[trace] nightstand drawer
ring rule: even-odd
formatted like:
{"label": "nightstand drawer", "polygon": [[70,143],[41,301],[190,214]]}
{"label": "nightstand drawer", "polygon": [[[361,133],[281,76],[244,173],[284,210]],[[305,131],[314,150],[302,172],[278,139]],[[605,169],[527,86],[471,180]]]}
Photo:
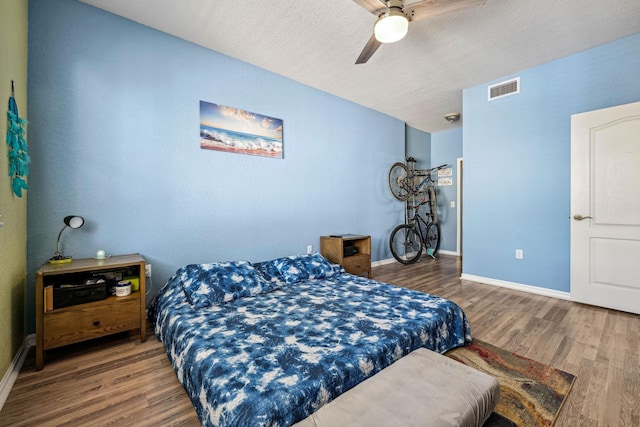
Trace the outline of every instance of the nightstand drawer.
{"label": "nightstand drawer", "polygon": [[369,255],[361,254],[350,256],[343,258],[342,264],[346,271],[352,274],[356,275],[369,277],[370,273],[371,264]]}
{"label": "nightstand drawer", "polygon": [[78,305],[55,310],[44,315],[44,328],[47,332],[44,338],[44,346],[45,350],[122,331],[126,331],[140,327],[140,300],[139,291],[129,297],[123,297],[121,301],[116,297],[111,297],[108,303],[91,303]]}

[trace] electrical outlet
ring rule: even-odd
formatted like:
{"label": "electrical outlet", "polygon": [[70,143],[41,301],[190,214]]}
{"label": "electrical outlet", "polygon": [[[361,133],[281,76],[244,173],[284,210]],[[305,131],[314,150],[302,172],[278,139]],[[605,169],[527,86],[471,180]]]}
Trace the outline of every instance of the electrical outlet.
{"label": "electrical outlet", "polygon": [[524,258],[523,254],[523,250],[521,249],[516,249],[515,252],[515,258],[518,259],[522,259]]}
{"label": "electrical outlet", "polygon": [[313,250],[313,249],[312,245],[308,245],[307,248],[307,254],[311,254]]}
{"label": "electrical outlet", "polygon": [[150,278],[152,274],[152,265],[150,264],[146,264],[145,267],[145,277]]}

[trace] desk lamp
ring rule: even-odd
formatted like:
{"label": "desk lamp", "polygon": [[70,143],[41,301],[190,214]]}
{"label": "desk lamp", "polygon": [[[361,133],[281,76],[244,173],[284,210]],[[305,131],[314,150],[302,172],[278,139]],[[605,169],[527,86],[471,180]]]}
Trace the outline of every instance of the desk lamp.
{"label": "desk lamp", "polygon": [[56,251],[53,257],[48,260],[49,264],[58,264],[69,263],[72,261],[72,257],[66,257],[61,254],[59,250],[59,245],[61,236],[64,230],[68,227],[75,229],[82,227],[84,223],[84,218],[80,216],[71,215],[65,217],[64,220],[65,225],[60,231],[58,235],[56,247]]}

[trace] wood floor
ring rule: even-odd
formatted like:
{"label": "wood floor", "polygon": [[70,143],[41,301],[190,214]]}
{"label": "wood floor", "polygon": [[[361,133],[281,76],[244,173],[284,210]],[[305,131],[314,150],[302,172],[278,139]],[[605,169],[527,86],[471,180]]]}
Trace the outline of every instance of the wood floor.
{"label": "wood floor", "polygon": [[[459,258],[441,255],[438,260],[426,259],[412,266],[405,266],[395,263],[373,268],[374,279],[431,293],[453,300],[464,309],[469,319],[474,337],[576,375],[577,379],[555,426],[640,426],[640,316],[461,280]],[[44,370],[35,372],[32,354],[27,360],[0,414],[0,426],[197,426],[198,422],[190,402],[175,376],[162,346],[151,333],[145,344],[138,342],[137,337],[124,334],[47,352]]]}

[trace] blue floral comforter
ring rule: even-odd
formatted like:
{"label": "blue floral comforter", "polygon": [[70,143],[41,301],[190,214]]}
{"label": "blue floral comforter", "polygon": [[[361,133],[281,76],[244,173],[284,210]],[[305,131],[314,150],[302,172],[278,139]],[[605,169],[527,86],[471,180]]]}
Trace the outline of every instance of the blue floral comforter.
{"label": "blue floral comforter", "polygon": [[303,419],[331,400],[415,349],[424,347],[441,353],[471,341],[469,325],[462,309],[451,301],[427,294],[351,275],[332,265],[309,270],[303,265],[290,265],[295,258],[290,257],[254,266],[245,263],[239,266],[243,271],[240,275],[235,265],[199,265],[182,267],[164,287],[154,301],[153,313],[156,335],[164,344],[177,376],[190,397],[203,426],[287,426]]}

